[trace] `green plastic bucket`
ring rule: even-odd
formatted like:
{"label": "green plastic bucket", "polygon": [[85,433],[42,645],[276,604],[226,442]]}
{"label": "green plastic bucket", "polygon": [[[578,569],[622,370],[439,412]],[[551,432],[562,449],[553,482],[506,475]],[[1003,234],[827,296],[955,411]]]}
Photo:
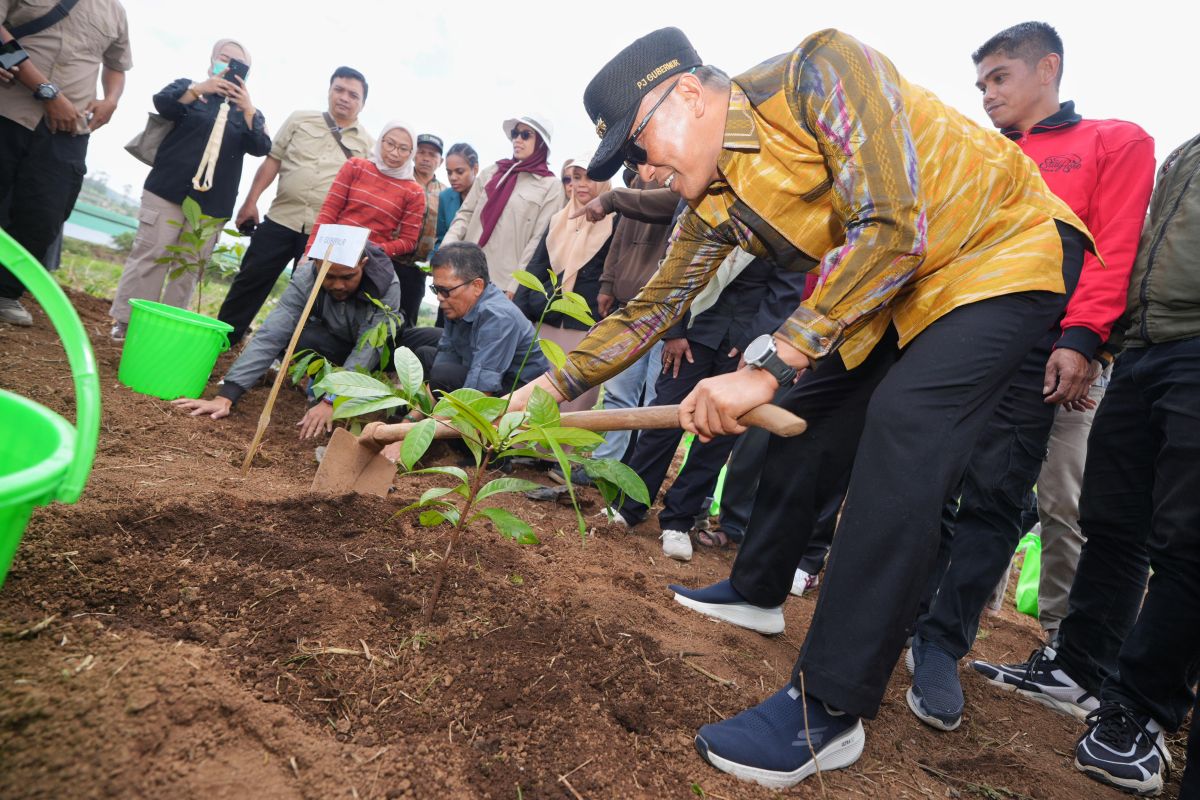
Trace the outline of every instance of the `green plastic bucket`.
{"label": "green plastic bucket", "polygon": [[183,397],[198,398],[204,390],[219,355],[229,348],[228,335],[233,329],[231,325],[181,308],[143,299],[130,300],[132,310],[118,373],[118,380],[135,391],[167,400]]}
{"label": "green plastic bucket", "polygon": [[0,228],[0,261],[25,287],[44,309],[61,338],[72,371],[76,396],[76,428],[54,412],[22,396],[0,390],[0,582],[2,586],[33,509],[56,500],[72,504],[79,499],[93,464],[100,422],[100,388],[94,355],[78,316],[65,295],[39,263]]}

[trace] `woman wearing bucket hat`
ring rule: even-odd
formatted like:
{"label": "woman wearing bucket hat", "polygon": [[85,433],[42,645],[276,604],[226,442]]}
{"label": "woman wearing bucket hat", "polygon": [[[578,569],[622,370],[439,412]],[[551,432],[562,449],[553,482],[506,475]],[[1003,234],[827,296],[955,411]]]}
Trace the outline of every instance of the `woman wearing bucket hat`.
{"label": "woman wearing bucket hat", "polygon": [[444,243],[465,241],[478,244],[487,256],[491,280],[511,297],[518,287],[511,274],[528,265],[555,212],[562,208],[565,202],[560,183],[548,166],[549,144],[553,134],[553,125],[542,115],[529,114],[503,121],[503,129],[512,142],[513,157],[499,161],[484,171],[475,183],[443,239]]}
{"label": "woman wearing bucket hat", "polygon": [[[552,270],[557,276],[556,281],[564,290],[578,293],[586,299],[593,319],[600,319],[597,302],[604,265],[612,239],[615,214],[609,213],[594,223],[583,216],[583,208],[593,199],[610,190],[611,183],[594,181],[587,176],[587,166],[591,159],[590,153],[585,157],[569,160],[564,166],[564,173],[570,180],[570,199],[565,207],[555,213],[527,268],[551,294],[554,290],[549,274]],[[583,339],[591,326],[565,315],[550,311],[545,316],[539,336],[560,346],[564,352],[571,352]],[[536,323],[545,310],[547,296],[523,286],[516,290],[514,302],[528,318]],[[593,388],[559,408],[563,411],[588,410],[596,404],[600,387]]]}
{"label": "woman wearing bucket hat", "polygon": [[[162,141],[144,186],[136,238],[124,268],[110,312],[113,319],[112,338],[123,341],[131,312],[128,300],[141,297],[181,307],[188,305],[199,276],[193,270],[168,280],[169,266],[156,260],[168,253],[167,246],[178,245],[184,218],[181,204],[189,197],[197,201],[203,214],[226,219],[232,215],[245,155],[261,157],[269,154],[271,143],[262,114],[255,107],[239,74],[233,81],[222,78],[234,58],[248,66],[252,60],[245,46],[232,39],[221,39],[214,45],[204,81],[195,82],[188,78],[176,79],[153,97],[156,112],[175,125]],[[212,185],[203,191],[192,184],[211,140],[219,143],[211,173]],[[215,137],[213,129],[227,100],[231,107],[226,112],[223,134]],[[215,245],[217,236],[205,245],[206,256]]]}

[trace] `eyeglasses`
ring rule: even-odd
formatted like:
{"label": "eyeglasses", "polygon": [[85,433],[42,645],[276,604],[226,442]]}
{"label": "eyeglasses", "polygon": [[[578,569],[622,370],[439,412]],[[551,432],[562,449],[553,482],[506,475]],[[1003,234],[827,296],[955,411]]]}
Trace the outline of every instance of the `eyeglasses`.
{"label": "eyeglasses", "polygon": [[445,287],[432,284],[429,287],[430,292],[441,298],[449,298],[454,291],[472,282],[473,281],[467,281],[452,287]]}
{"label": "eyeglasses", "polygon": [[525,129],[518,129],[514,127],[510,134],[510,138],[515,142],[518,138],[527,141],[536,135],[535,132],[527,128]]}
{"label": "eyeglasses", "polygon": [[[651,108],[626,142],[624,146],[624,166],[636,172],[639,165],[644,165],[647,161],[648,156],[645,150],[641,145],[637,144],[637,140],[648,124],[651,118],[679,83],[682,78],[677,78],[663,95]],[[695,73],[695,68],[691,68],[686,74],[691,74]]]}
{"label": "eyeglasses", "polygon": [[395,152],[406,153],[411,152],[412,149],[410,145],[401,143],[396,144],[385,139],[380,141],[381,148],[390,152]]}

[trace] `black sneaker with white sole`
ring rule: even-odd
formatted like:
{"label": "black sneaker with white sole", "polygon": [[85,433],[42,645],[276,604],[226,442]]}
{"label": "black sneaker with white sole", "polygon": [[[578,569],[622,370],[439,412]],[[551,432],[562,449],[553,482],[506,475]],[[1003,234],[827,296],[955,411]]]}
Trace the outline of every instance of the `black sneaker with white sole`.
{"label": "black sneaker with white sole", "polygon": [[992,684],[1007,691],[1014,691],[1054,710],[1083,720],[1100,706],[1098,699],[1072,679],[1056,661],[1056,653],[1053,648],[1046,646],[1034,651],[1025,662],[1013,664],[1000,664],[977,660],[971,662],[971,667],[982,675]]}
{"label": "black sneaker with white sole", "polygon": [[934,643],[924,641],[916,635],[906,658],[906,663],[911,659],[913,682],[906,695],[907,704],[912,712],[923,722],[933,728],[944,731],[953,731],[961,724],[964,705],[964,697],[958,674],[958,661],[953,655]]}
{"label": "black sneaker with white sole", "polygon": [[1091,778],[1122,790],[1143,796],[1156,796],[1161,792],[1170,768],[1170,757],[1166,748],[1162,728],[1148,715],[1142,714],[1118,703],[1105,703],[1088,715],[1089,730],[1079,739],[1076,749],[1075,767]]}

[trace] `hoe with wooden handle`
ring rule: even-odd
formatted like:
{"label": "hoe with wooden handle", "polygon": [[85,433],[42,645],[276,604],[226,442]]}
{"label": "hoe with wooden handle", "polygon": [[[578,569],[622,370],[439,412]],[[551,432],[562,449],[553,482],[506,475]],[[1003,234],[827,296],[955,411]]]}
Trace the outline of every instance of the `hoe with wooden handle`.
{"label": "hoe with wooden handle", "polygon": [[[313,491],[337,493],[353,492],[386,496],[396,473],[396,465],[379,453],[383,446],[402,440],[416,423],[385,424],[377,422],[367,424],[359,438],[340,428],[334,431],[312,484]],[[562,413],[560,425],[592,431],[667,429],[679,427],[679,405]],[[806,428],[805,420],[778,406],[764,404],[749,411],[738,420],[741,424],[765,429],[778,436],[791,437],[803,433]],[[447,425],[438,425],[434,439],[450,439],[460,437],[462,433]]]}

